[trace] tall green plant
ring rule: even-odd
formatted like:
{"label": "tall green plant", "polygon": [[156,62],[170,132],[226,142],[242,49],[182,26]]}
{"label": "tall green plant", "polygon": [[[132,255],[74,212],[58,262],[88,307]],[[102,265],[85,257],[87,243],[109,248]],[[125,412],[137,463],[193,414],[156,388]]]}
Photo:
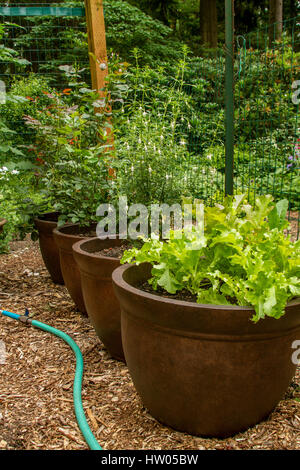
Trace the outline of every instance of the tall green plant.
{"label": "tall green plant", "polygon": [[183,89],[185,72],[187,65],[187,52],[185,48],[182,58],[178,63],[177,72],[171,86],[166,85],[163,71],[154,75],[150,68],[139,68],[139,52],[135,50],[136,60],[136,66],[134,70],[134,76],[130,78],[131,82],[131,87],[125,99],[125,104],[114,123],[115,133],[115,147],[117,174],[117,179],[120,193],[127,196],[130,202],[146,204],[168,202],[179,202],[187,184],[184,175],[184,165],[187,155],[187,142],[184,135],[181,131],[182,125],[186,120],[182,112],[183,106],[188,106],[189,100]]}

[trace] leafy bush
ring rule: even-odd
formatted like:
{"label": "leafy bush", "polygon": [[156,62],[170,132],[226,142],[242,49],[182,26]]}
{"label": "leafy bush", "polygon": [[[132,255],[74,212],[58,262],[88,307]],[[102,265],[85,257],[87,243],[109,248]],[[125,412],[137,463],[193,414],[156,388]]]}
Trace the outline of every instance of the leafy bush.
{"label": "leafy bush", "polygon": [[[4,145],[8,135],[13,133],[13,143],[11,151],[5,157],[4,161],[0,158],[3,164],[7,163],[8,158],[13,158],[16,161],[13,155],[22,156],[32,161],[32,153],[28,152],[28,148],[32,148],[34,144],[36,136],[34,130],[29,130],[26,126],[23,117],[29,114],[34,118],[38,118],[41,111],[46,109],[50,104],[50,100],[47,95],[53,90],[49,88],[48,83],[46,79],[36,75],[32,74],[27,77],[16,78],[12,83],[7,95],[6,103],[0,106],[0,121],[2,125],[2,129],[0,129],[0,140]],[[13,149],[17,149],[16,153]]]}
{"label": "leafy bush", "polygon": [[155,239],[147,240],[140,250],[135,248],[126,252],[123,257],[122,263],[135,261],[136,263],[149,262],[153,265],[152,276],[149,282],[155,290],[160,287],[172,295],[185,289],[196,296],[199,304],[254,306],[255,314],[252,318],[255,322],[267,316],[279,318],[284,314],[287,302],[300,294],[300,241],[293,243],[283,234],[288,225],[286,218],[288,203],[285,199],[275,205],[271,196],[257,197],[255,206],[243,205],[244,196],[227,197],[223,206],[217,204],[214,208],[205,207],[204,231],[200,225],[182,233],[171,232],[170,237],[166,242]]}

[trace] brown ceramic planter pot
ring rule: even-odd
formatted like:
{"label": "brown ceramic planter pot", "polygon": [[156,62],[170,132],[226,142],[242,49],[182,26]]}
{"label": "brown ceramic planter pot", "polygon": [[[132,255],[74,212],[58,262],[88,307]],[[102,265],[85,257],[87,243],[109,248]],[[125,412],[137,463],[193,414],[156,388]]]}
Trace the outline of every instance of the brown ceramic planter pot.
{"label": "brown ceramic planter pot", "polygon": [[145,405],[156,419],[173,428],[195,435],[214,437],[226,437],[247,429],[267,417],[281,400],[295,373],[296,366],[291,359],[293,350],[291,346],[294,340],[300,339],[300,299],[290,302],[286,308],[286,315],[278,320],[267,318],[255,324],[250,320],[254,310],[244,307],[204,305],[165,298],[147,293],[135,287],[141,281],[147,280],[150,276],[149,264],[137,266],[122,266],[113,272],[113,282],[121,307],[122,339],[126,362],[135,386]]}
{"label": "brown ceramic planter pot", "polygon": [[120,246],[124,240],[118,240],[93,238],[89,240],[80,241],[73,245],[73,254],[79,268],[81,277],[81,284],[84,301],[89,318],[99,338],[114,358],[124,361],[124,355],[122,346],[121,333],[120,308],[119,303],[115,296],[112,284],[112,273],[116,268],[120,266],[120,259],[111,257],[97,255],[93,254],[109,247]]}
{"label": "brown ceramic planter pot", "polygon": [[64,284],[64,282],[60,266],[59,251],[54,239],[53,235],[53,231],[57,226],[57,222],[59,214],[56,212],[45,214],[35,219],[35,225],[39,233],[39,243],[42,256],[43,260],[48,271],[52,279],[55,284]]}
{"label": "brown ceramic planter pot", "polygon": [[[54,239],[59,249],[60,263],[63,277],[65,284],[72,299],[77,307],[82,313],[86,313],[86,310],[82,292],[80,272],[76,262],[73,256],[73,252],[72,247],[76,242],[90,238],[89,236],[85,237],[80,235],[83,229],[77,224],[72,224],[54,229],[53,233]],[[94,224],[91,229],[95,230],[96,226]]]}
{"label": "brown ceramic planter pot", "polygon": [[3,228],[6,223],[7,223],[6,219],[0,219],[0,233],[4,232],[3,231]]}

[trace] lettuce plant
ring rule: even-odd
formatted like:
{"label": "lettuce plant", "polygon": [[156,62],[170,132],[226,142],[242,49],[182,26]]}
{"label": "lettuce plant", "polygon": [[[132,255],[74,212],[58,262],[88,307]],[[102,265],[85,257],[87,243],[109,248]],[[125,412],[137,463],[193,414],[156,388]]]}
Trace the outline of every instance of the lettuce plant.
{"label": "lettuce plant", "polygon": [[300,295],[300,241],[292,242],[287,234],[288,223],[286,216],[289,201],[285,200],[274,203],[271,195],[258,197],[254,206],[244,203],[245,196],[226,197],[223,205],[204,208],[204,223],[201,229],[200,224],[182,232],[171,232],[167,240],[152,239],[146,240],[141,249],[132,248],[123,255],[122,263],[135,261],[136,265],[146,261],[152,264],[152,276],[149,281],[154,290],[161,288],[171,294],[186,290],[197,297],[197,302],[201,304],[252,306],[255,310],[252,320],[256,322],[266,316],[279,318],[284,314],[287,302]]}

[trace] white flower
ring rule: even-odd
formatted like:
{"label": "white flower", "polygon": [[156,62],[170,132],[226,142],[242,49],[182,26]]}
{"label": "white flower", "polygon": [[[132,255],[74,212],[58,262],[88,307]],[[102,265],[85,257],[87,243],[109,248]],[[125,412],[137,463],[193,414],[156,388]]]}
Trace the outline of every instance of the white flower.
{"label": "white flower", "polygon": [[8,168],[4,166],[5,167],[0,168],[0,170],[3,174],[4,173],[8,171]]}
{"label": "white flower", "polygon": [[185,146],[186,144],[186,142],[182,139],[181,138],[180,145]]}
{"label": "white flower", "polygon": [[212,160],[212,156],[210,153],[208,156],[207,154],[207,159]]}
{"label": "white flower", "polygon": [[134,166],[131,166],[131,171],[133,174],[134,170]]}
{"label": "white flower", "polygon": [[150,166],[149,169],[148,168],[150,175],[152,171],[152,168]]}
{"label": "white flower", "polygon": [[10,173],[15,174],[19,174],[19,171],[17,170],[12,170],[12,172]]}

